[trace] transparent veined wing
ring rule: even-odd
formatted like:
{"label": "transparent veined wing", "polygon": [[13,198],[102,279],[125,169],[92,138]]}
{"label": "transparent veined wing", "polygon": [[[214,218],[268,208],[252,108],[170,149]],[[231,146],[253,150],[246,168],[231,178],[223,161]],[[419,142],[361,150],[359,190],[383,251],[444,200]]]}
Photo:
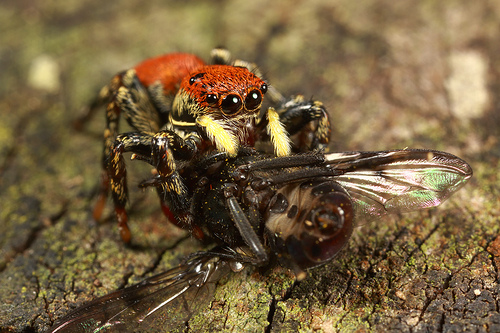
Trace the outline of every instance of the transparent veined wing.
{"label": "transparent veined wing", "polygon": [[472,175],[472,169],[465,161],[451,154],[443,152],[430,150],[412,150],[411,149],[374,152],[353,152],[325,154],[326,164],[331,167],[336,181],[347,190],[353,200],[358,221],[375,219],[387,214],[399,212],[406,212],[433,207],[439,205],[468,181]]}
{"label": "transparent veined wing", "polygon": [[49,333],[62,332],[166,332],[181,331],[185,330],[185,322],[202,307],[206,305],[211,301],[216,284],[221,278],[230,272],[229,262],[220,256],[222,252],[204,252],[193,256],[187,262],[165,272],[149,278],[138,284],[116,291],[92,301],[75,310],[56,322]]}

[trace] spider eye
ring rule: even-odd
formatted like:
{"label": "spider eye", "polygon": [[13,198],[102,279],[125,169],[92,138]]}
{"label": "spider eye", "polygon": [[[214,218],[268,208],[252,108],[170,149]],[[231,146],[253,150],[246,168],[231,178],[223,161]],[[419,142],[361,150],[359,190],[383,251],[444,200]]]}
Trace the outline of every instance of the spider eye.
{"label": "spider eye", "polygon": [[213,94],[207,94],[206,97],[206,101],[208,104],[213,106],[217,104],[218,100],[218,99],[217,95]]}
{"label": "spider eye", "polygon": [[198,79],[202,78],[205,74],[206,73],[199,73],[193,76],[189,79],[189,82],[191,85],[195,83]]}
{"label": "spider eye", "polygon": [[262,95],[260,91],[255,89],[251,91],[250,91],[247,96],[245,100],[245,105],[247,110],[251,111],[257,109],[260,105],[262,101]]}
{"label": "spider eye", "polygon": [[222,110],[224,114],[228,115],[233,114],[237,112],[241,109],[242,105],[243,104],[241,99],[238,95],[232,94],[231,94],[224,97],[220,105]]}
{"label": "spider eye", "polygon": [[260,88],[260,91],[263,93],[261,94],[265,94],[268,90],[268,88],[267,84],[264,83]]}

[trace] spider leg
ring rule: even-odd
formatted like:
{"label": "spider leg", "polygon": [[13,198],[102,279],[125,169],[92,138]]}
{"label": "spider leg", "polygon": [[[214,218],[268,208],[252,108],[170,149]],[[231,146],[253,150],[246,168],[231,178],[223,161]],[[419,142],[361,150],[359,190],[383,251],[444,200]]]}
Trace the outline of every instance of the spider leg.
{"label": "spider leg", "polygon": [[128,123],[140,132],[151,133],[159,129],[159,120],[154,110],[154,106],[148,101],[148,93],[144,87],[139,81],[133,69],[118,74],[114,76],[109,85],[102,88],[97,99],[91,106],[88,113],[85,117],[89,118],[99,106],[108,101],[106,108],[106,127],[103,134],[104,140],[104,147],[102,157],[102,162],[103,170],[100,182],[100,188],[97,201],[93,211],[93,216],[96,221],[100,220],[107,198],[109,191],[110,179],[107,171],[109,158],[110,157],[118,134],[119,128],[120,115],[123,112]]}
{"label": "spider leg", "polygon": [[212,49],[210,53],[211,63],[215,65],[230,65],[231,63],[231,55],[230,51],[222,47],[219,47]]}
{"label": "spider leg", "polygon": [[[147,89],[141,84],[134,69],[116,75],[108,86],[104,87],[99,95],[101,101],[109,100],[106,109],[106,128],[104,132],[104,147],[102,160],[103,168],[100,189],[93,213],[94,220],[99,220],[104,209],[110,186],[112,191],[115,204],[115,211],[117,215],[123,240],[130,239],[130,233],[127,226],[127,217],[124,208],[127,197],[127,191],[125,165],[121,156],[123,152],[130,151],[138,155],[147,156],[151,155],[151,140],[153,133],[159,130],[161,120],[154,106],[150,100]],[[127,121],[137,132],[123,135],[118,139],[119,122],[122,111]],[[140,136],[138,132],[145,134]]]}
{"label": "spider leg", "polygon": [[321,102],[312,100],[306,101],[303,96],[297,95],[282,104],[278,110],[280,116],[280,120],[284,125],[290,136],[299,133],[298,151],[308,151],[320,148],[323,149],[328,145],[331,133],[331,128],[328,114],[325,108]]}
{"label": "spider leg", "polygon": [[134,159],[144,160],[156,168],[158,175],[140,185],[144,187],[149,186],[156,186],[162,195],[160,199],[162,203],[162,207],[171,205],[182,211],[186,208],[189,196],[180,176],[176,170],[175,158],[188,159],[192,157],[197,149],[195,140],[184,140],[174,132],[162,131],[153,135],[145,133],[133,132],[119,135],[116,139],[110,153],[106,169],[113,198],[115,211],[121,236],[125,242],[129,242],[131,237],[128,227],[128,218],[125,208],[128,198],[128,191],[126,173],[126,167],[123,154],[131,151]]}
{"label": "spider leg", "polygon": [[109,101],[110,97],[110,86],[106,85],[101,89],[96,98],[93,99],[85,109],[82,115],[79,116],[73,123],[73,127],[78,131],[82,131],[84,126],[93,118],[97,110],[99,109]]}
{"label": "spider leg", "polygon": [[89,113],[86,115],[88,120],[100,104],[104,104],[107,99],[109,101],[106,107],[106,127],[103,134],[104,145],[101,162],[102,164],[102,171],[100,179],[100,187],[97,200],[93,212],[93,220],[100,221],[107,199],[109,193],[110,181],[107,170],[108,159],[111,153],[114,142],[118,132],[121,109],[120,108],[112,97],[118,89],[121,84],[121,78],[122,74],[117,74],[112,80],[110,84],[102,88],[98,98],[91,106]]}
{"label": "spider leg", "polygon": [[[131,236],[128,226],[128,217],[125,208],[128,198],[128,191],[126,173],[126,167],[123,154],[127,152],[132,152],[136,155],[142,156],[145,160],[151,155],[151,135],[134,132],[119,135],[116,139],[106,161],[106,174],[103,178],[102,187],[110,187],[114,204],[115,213],[117,218],[120,234],[124,242],[129,243]],[[96,209],[102,209],[103,202],[98,201],[94,210],[94,217],[96,217]],[[102,191],[99,199],[104,201],[107,194]],[[103,183],[107,180],[107,184]]]}
{"label": "spider leg", "polygon": [[274,108],[270,107],[266,113],[266,117],[257,125],[261,128],[265,127],[268,135],[273,145],[275,154],[276,156],[281,157],[290,155],[291,151],[291,141],[284,124],[280,121],[280,117],[278,113]]}
{"label": "spider leg", "polygon": [[202,235],[193,231],[192,216],[189,212],[190,205],[189,194],[187,189],[182,179],[177,170],[176,160],[191,160],[197,152],[197,146],[201,139],[197,134],[192,134],[185,138],[182,138],[174,132],[166,130],[154,134],[151,140],[151,151],[148,159],[138,154],[133,157],[143,159],[156,168],[157,175],[141,183],[139,187],[147,187],[151,186],[156,187],[160,200],[162,210],[169,220],[180,228],[186,229],[192,232],[198,237],[202,237]]}

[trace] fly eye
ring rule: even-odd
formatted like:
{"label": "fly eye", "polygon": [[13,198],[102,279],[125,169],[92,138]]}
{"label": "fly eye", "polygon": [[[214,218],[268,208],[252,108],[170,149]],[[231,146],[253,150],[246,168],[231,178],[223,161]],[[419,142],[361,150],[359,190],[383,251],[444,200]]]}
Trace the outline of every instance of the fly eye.
{"label": "fly eye", "polygon": [[217,104],[218,100],[218,99],[217,95],[213,94],[207,94],[206,97],[206,101],[208,104],[213,106]]}
{"label": "fly eye", "polygon": [[[292,210],[293,205],[288,211],[287,215],[301,225],[284,241],[288,252],[298,266],[305,269],[316,266],[332,259],[346,244],[350,238],[353,228],[353,222],[354,214],[352,201],[344,189],[336,190],[339,186],[336,182],[330,181],[317,184],[309,191],[310,195],[302,197],[309,199],[306,207],[300,208]],[[310,189],[309,185],[303,189]]]}
{"label": "fly eye", "polygon": [[260,105],[262,101],[262,96],[259,90],[253,90],[248,93],[248,94],[245,100],[245,105],[247,110],[251,111],[257,109]]}
{"label": "fly eye", "polygon": [[260,88],[260,91],[263,93],[261,94],[265,94],[268,90],[268,88],[267,84],[264,83]]}
{"label": "fly eye", "polygon": [[220,105],[223,112],[228,115],[233,114],[237,112],[241,109],[242,105],[243,104],[241,99],[238,95],[232,94],[231,94],[224,97]]}

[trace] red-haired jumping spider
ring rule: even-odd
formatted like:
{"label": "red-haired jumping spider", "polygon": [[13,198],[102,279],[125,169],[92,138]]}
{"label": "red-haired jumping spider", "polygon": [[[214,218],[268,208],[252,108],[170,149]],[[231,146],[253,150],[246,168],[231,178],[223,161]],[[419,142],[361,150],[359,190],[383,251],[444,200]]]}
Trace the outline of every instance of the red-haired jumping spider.
{"label": "red-haired jumping spider", "polygon": [[[177,171],[183,161],[191,161],[194,156],[214,151],[224,152],[230,157],[236,156],[240,147],[254,147],[257,141],[271,141],[276,156],[287,156],[293,151],[306,151],[326,148],[331,131],[327,113],[321,102],[305,100],[301,95],[286,99],[265,81],[255,64],[239,60],[232,61],[228,50],[216,49],[212,51],[211,64],[207,65],[195,55],[183,53],[173,53],[146,60],[133,68],[118,74],[101,91],[97,102],[93,104],[90,114],[97,106],[107,103],[106,112],[107,125],[104,132],[103,171],[100,194],[94,212],[94,218],[99,221],[110,188],[122,239],[129,243],[131,236],[127,224],[128,217],[125,208],[128,197],[127,190],[126,169],[123,154],[130,151],[133,158],[145,159],[156,169],[157,175],[151,185],[157,188],[164,213],[177,225],[198,235],[187,213],[173,216],[171,206],[176,207],[175,211],[187,211],[188,193]],[[119,134],[119,122],[121,114],[135,131]],[[261,110],[265,94],[270,97],[271,107]],[[293,144],[290,137],[298,133],[298,138]]]}

